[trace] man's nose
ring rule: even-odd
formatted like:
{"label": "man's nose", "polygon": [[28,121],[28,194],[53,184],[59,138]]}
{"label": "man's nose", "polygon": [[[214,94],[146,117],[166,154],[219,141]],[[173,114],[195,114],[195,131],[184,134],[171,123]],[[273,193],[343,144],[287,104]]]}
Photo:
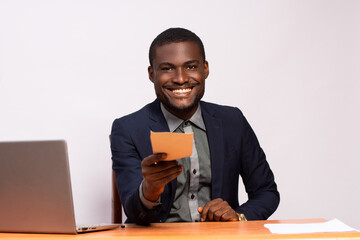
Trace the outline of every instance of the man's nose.
{"label": "man's nose", "polygon": [[188,80],[188,78],[184,69],[180,68],[176,70],[176,76],[174,78],[174,82],[178,84],[183,84],[187,82]]}

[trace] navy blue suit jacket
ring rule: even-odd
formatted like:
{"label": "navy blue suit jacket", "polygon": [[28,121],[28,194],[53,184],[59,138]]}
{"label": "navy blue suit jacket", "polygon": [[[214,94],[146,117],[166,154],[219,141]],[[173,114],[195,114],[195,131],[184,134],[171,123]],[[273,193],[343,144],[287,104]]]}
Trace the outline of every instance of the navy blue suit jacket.
{"label": "navy blue suit jacket", "polygon": [[[268,164],[264,153],[259,144],[255,134],[239,109],[234,107],[222,106],[201,101],[202,115],[206,128],[210,152],[212,180],[211,190],[211,199],[221,198],[227,201],[235,211],[244,213],[248,220],[260,220],[267,219],[276,209],[279,203],[279,196],[272,172]],[[112,127],[111,138],[111,146],[113,163],[119,195],[129,222],[134,222],[140,224],[146,224],[152,222],[164,222],[169,214],[176,191],[176,179],[167,184],[161,198],[162,205],[150,210],[144,207],[139,197],[139,186],[142,181],[141,160],[153,153],[150,140],[150,131],[159,132],[168,132],[169,128],[160,108],[160,102],[156,100],[136,112],[115,120]],[[239,175],[241,175],[249,200],[240,206],[238,200],[238,185]]]}

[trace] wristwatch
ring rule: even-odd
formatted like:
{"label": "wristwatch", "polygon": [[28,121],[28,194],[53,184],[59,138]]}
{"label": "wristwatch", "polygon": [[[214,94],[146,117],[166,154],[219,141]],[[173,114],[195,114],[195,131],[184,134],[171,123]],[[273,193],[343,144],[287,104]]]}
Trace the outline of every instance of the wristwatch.
{"label": "wristwatch", "polygon": [[247,221],[247,220],[244,214],[242,213],[235,212],[238,218],[238,221]]}

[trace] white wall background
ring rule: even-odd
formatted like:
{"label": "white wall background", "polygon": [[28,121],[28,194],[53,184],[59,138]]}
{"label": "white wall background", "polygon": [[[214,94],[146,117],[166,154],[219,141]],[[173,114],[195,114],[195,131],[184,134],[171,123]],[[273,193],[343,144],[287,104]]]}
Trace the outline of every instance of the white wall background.
{"label": "white wall background", "polygon": [[0,0],[0,140],[66,139],[68,143],[77,223],[109,222],[111,218],[111,156],[108,137],[113,119],[135,111],[155,98],[152,83],[147,78],[148,48],[153,38],[168,27],[179,26],[191,29],[203,39],[210,67],[210,71],[204,100],[236,106],[242,109],[256,132],[275,174],[281,196],[280,207],[270,219],[317,218],[338,218],[349,225],[360,229],[360,186],[360,158],[359,147],[360,125],[360,0],[285,0],[241,1],[236,0],[172,1],[61,0]]}

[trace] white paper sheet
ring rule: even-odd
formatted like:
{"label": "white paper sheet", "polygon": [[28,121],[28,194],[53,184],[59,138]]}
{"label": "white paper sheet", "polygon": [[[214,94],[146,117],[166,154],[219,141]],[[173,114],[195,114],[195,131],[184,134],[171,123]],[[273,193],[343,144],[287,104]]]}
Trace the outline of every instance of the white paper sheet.
{"label": "white paper sheet", "polygon": [[290,234],[311,233],[334,232],[348,232],[359,231],[355,229],[348,226],[342,222],[337,219],[334,219],[329,221],[321,223],[317,223],[295,224],[264,224],[265,227],[269,229],[272,233],[281,234]]}

